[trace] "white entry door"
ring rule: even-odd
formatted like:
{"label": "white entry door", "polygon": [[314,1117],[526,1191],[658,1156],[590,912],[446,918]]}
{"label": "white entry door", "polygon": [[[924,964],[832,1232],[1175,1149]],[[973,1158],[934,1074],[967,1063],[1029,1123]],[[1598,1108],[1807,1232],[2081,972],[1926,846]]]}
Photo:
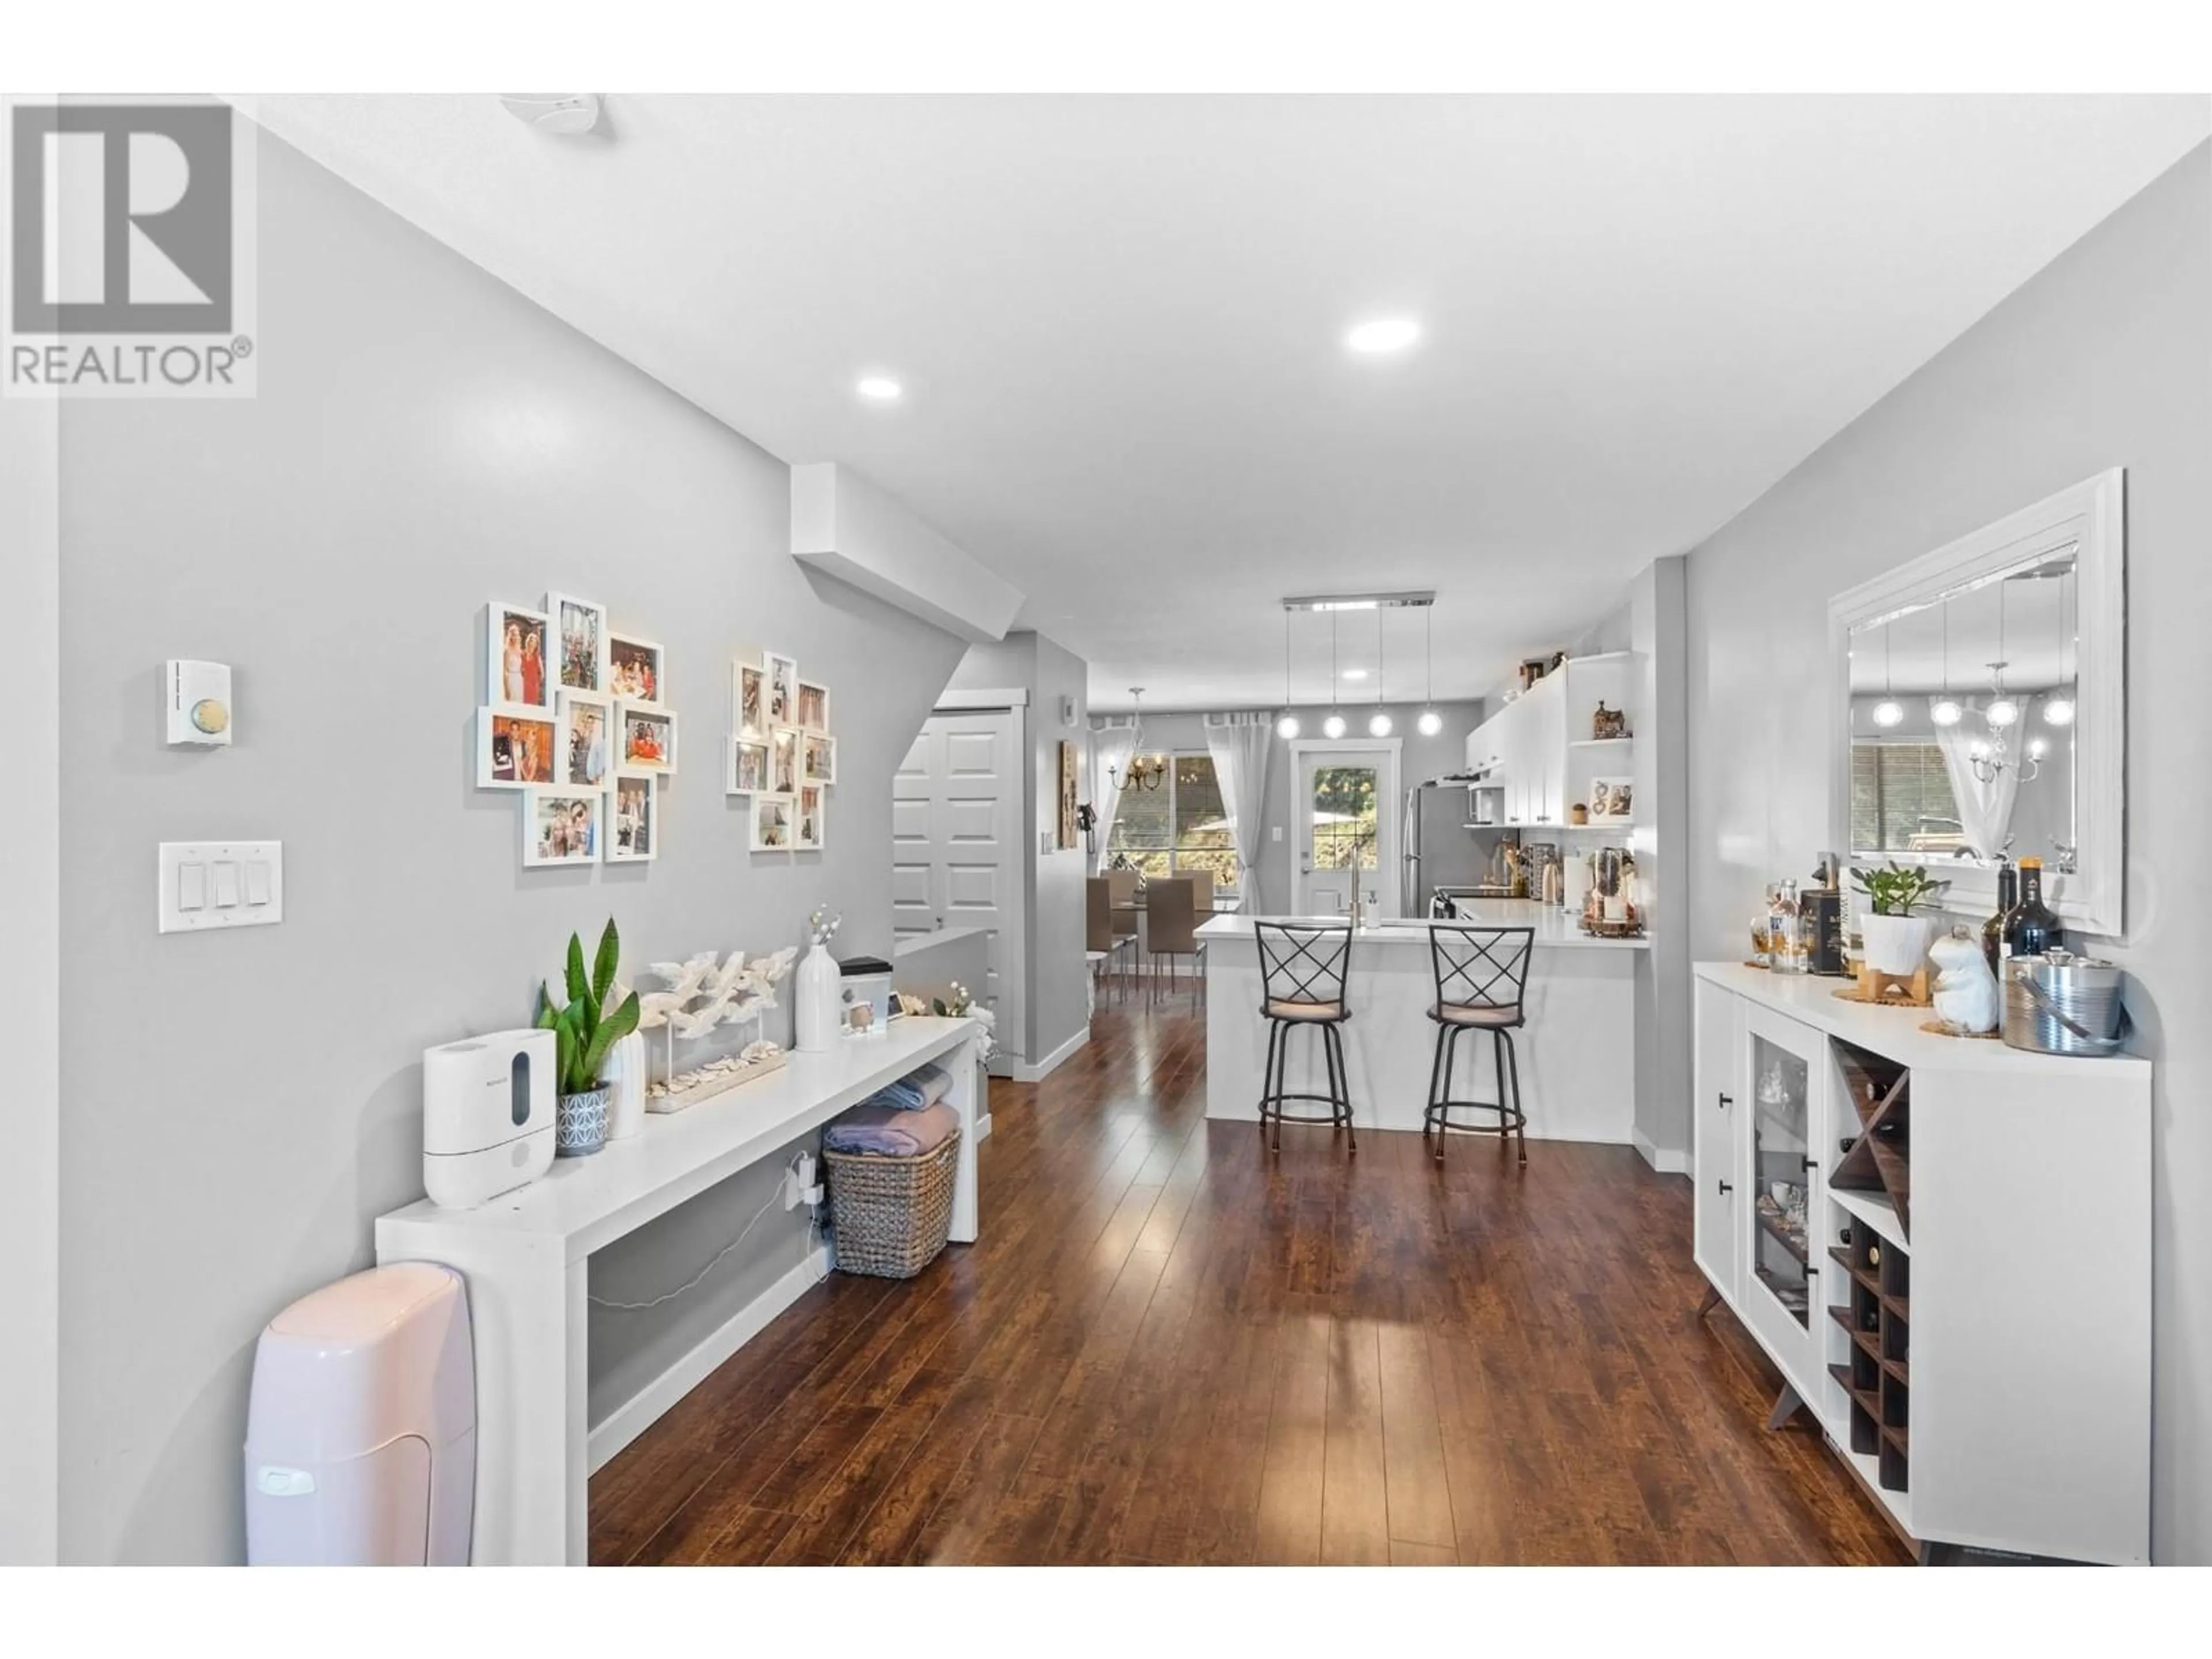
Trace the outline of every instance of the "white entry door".
{"label": "white entry door", "polygon": [[1304,915],[1332,915],[1349,911],[1354,878],[1358,881],[1364,910],[1368,916],[1395,915],[1399,910],[1398,853],[1398,750],[1395,744],[1315,741],[1293,744],[1294,771],[1293,830],[1296,839],[1292,913]]}
{"label": "white entry door", "polygon": [[1004,708],[939,713],[927,720],[893,780],[893,890],[894,932],[902,938],[950,928],[978,927],[988,934],[988,983],[969,988],[997,1012],[996,1033],[1002,1058],[1025,1059],[1020,821],[1023,784],[1021,710]]}

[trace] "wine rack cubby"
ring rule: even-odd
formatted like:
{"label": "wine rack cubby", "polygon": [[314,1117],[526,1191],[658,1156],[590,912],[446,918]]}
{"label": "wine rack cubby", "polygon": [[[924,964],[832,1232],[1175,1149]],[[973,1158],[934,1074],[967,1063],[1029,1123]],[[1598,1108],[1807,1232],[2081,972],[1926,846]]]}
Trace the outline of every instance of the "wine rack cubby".
{"label": "wine rack cubby", "polygon": [[1875,1459],[1879,1486],[1899,1493],[1908,1490],[1910,1398],[1910,1257],[1903,1248],[1882,1238],[1861,1221],[1843,1229],[1844,1242],[1829,1248],[1828,1255],[1848,1282],[1848,1296],[1828,1308],[1829,1316],[1849,1337],[1846,1360],[1829,1366],[1830,1374],[1843,1389],[1849,1404],[1849,1444],[1852,1452]]}
{"label": "wine rack cubby", "polygon": [[1839,1138],[1839,1158],[1829,1176],[1830,1188],[1881,1194],[1896,1213],[1900,1232],[1910,1239],[1910,1069],[1838,1038],[1832,1046],[1844,1092],[1858,1121],[1858,1133]]}

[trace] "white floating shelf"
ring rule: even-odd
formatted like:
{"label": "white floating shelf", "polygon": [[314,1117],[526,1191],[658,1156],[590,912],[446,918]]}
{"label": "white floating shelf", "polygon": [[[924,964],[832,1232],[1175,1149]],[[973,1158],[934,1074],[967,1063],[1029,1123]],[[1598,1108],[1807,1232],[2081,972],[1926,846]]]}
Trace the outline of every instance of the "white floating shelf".
{"label": "white floating shelf", "polygon": [[1614,738],[1577,740],[1569,743],[1568,747],[1573,749],[1611,748],[1632,745],[1636,739],[1632,737]]}

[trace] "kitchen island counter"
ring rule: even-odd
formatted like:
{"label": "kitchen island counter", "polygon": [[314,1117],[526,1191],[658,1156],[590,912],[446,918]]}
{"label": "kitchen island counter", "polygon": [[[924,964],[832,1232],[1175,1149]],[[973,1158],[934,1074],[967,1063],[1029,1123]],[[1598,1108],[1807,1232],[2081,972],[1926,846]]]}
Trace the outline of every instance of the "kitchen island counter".
{"label": "kitchen island counter", "polygon": [[[1515,1034],[1528,1138],[1629,1144],[1634,1125],[1636,979],[1647,957],[1649,939],[1605,939],[1583,934],[1571,915],[1533,901],[1478,901],[1459,925],[1534,927],[1534,937],[1524,997],[1527,1024]],[[1361,928],[1352,940],[1344,1041],[1355,1125],[1361,1129],[1419,1130],[1430,1080],[1437,1027],[1426,1016],[1436,998],[1427,921],[1385,921]],[[1341,923],[1343,917],[1291,918],[1218,917],[1198,930],[1207,946],[1207,1115],[1255,1121],[1267,1047],[1254,921]],[[1487,1037],[1462,1038],[1450,1093],[1456,1098],[1495,1099],[1498,1088]],[[1294,1091],[1325,1090],[1319,1041],[1293,1034],[1286,1086]],[[1458,1137],[1446,1156],[1479,1152],[1479,1143]]]}

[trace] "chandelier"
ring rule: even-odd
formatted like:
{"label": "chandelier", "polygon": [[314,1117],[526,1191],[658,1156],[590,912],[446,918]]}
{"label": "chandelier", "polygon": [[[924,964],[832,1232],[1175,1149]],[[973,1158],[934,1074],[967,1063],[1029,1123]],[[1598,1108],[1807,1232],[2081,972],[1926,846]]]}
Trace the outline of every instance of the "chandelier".
{"label": "chandelier", "polygon": [[2047,742],[2039,736],[2021,742],[2020,731],[2021,710],[2019,702],[2004,690],[2003,672],[2008,663],[2000,659],[1989,663],[1992,686],[1990,700],[1979,712],[1987,726],[1986,734],[1974,738],[1969,746],[1969,760],[1976,779],[1987,785],[2008,769],[2015,769],[2020,782],[2032,781],[2039,775],[2041,759],[2047,751]]}
{"label": "chandelier", "polygon": [[1130,758],[1122,768],[1108,767],[1109,779],[1120,791],[1158,789],[1167,774],[1168,764],[1164,756],[1156,753],[1148,757],[1141,753],[1143,740],[1140,701],[1144,688],[1131,687],[1134,714]]}

